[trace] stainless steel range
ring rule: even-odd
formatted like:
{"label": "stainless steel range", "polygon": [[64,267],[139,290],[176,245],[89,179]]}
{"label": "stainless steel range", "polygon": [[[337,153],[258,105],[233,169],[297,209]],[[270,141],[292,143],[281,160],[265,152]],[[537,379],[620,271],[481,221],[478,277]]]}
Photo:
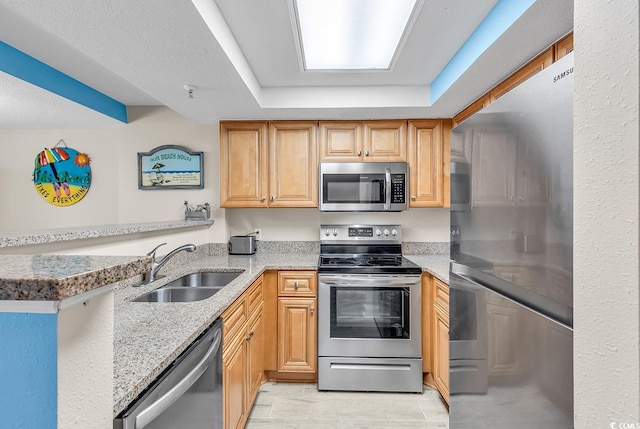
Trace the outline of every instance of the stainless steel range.
{"label": "stainless steel range", "polygon": [[320,235],[321,248],[318,269],[319,288],[318,297],[318,389],[323,390],[389,391],[422,392],[421,268],[401,255],[402,235],[400,225],[322,225]]}

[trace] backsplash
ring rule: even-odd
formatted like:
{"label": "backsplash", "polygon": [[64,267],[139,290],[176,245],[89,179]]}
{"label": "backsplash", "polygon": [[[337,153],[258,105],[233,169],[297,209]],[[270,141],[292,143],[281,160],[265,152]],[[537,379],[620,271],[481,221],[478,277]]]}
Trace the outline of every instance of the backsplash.
{"label": "backsplash", "polygon": [[408,255],[449,255],[449,242],[402,242],[402,253]]}

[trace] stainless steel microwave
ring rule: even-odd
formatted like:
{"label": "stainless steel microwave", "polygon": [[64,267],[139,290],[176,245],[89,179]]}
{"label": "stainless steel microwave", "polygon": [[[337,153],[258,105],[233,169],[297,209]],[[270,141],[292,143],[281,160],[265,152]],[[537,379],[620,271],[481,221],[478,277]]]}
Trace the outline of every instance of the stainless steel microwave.
{"label": "stainless steel microwave", "polygon": [[401,211],[408,209],[408,200],[407,195],[409,191],[407,163],[372,162],[364,163],[320,163],[319,176],[319,198],[321,211]]}

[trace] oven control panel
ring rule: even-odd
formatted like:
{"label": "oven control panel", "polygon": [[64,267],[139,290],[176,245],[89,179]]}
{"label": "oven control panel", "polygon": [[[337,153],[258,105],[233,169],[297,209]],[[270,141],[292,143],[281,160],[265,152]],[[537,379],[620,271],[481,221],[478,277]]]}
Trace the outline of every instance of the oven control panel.
{"label": "oven control panel", "polygon": [[320,238],[321,242],[336,241],[344,242],[367,241],[387,242],[391,244],[401,244],[402,240],[401,225],[333,225],[321,225],[320,232]]}

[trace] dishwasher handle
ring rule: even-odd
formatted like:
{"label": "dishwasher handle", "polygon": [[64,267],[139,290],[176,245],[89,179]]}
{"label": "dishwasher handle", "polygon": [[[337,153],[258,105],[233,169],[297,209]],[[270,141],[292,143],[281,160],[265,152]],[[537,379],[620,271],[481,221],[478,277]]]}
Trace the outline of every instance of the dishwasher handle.
{"label": "dishwasher handle", "polygon": [[214,341],[204,356],[188,374],[166,393],[138,414],[135,419],[135,423],[133,429],[142,429],[150,423],[167,409],[177,400],[204,374],[220,347],[221,343],[221,329],[214,333]]}

